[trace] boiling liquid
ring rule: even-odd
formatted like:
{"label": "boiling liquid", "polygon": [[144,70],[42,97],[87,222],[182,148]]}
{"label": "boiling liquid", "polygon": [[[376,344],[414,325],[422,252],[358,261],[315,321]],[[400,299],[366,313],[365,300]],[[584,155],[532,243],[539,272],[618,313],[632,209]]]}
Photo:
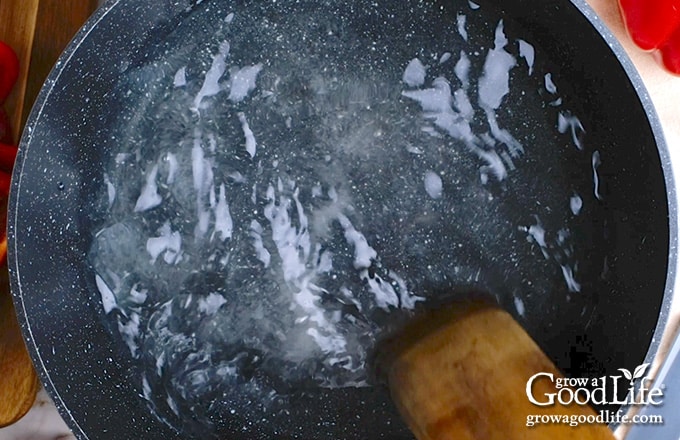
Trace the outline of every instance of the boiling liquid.
{"label": "boiling liquid", "polygon": [[569,219],[579,215],[588,198],[567,187],[543,195],[546,183],[530,178],[536,170],[551,169],[552,182],[562,182],[554,143],[582,150],[583,127],[577,117],[560,107],[558,86],[541,78],[531,43],[507,37],[502,19],[488,23],[474,5],[466,5],[453,21],[435,7],[413,2],[401,12],[345,3],[338,5],[256,6],[234,11],[218,2],[205,2],[188,15],[184,23],[161,44],[156,57],[129,67],[114,93],[134,110],[119,119],[102,195],[106,218],[93,242],[90,256],[108,325],[126,345],[139,370],[140,393],[159,418],[176,427],[212,425],[220,413],[246,413],[251,421],[286,413],[292,396],[305,390],[374,386],[368,360],[378,340],[419,307],[428,307],[461,290],[484,289],[513,306],[519,318],[531,307],[525,301],[559,284],[567,296],[581,290]]}

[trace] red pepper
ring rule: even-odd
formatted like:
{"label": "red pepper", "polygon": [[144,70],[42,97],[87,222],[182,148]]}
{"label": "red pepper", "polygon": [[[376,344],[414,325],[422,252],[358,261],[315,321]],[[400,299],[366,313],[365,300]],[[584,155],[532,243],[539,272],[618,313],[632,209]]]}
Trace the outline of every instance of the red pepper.
{"label": "red pepper", "polygon": [[680,0],[619,0],[619,5],[624,23],[633,41],[642,49],[648,51],[655,51],[657,57],[669,72],[680,75]]}
{"label": "red pepper", "polygon": [[0,194],[2,195],[0,198],[6,198],[9,194],[11,176],[8,172],[0,171]]}
{"label": "red pepper", "polygon": [[[7,239],[5,231],[7,215],[7,203],[9,195],[12,168],[17,154],[17,148],[13,143],[9,119],[5,111],[0,108],[0,265],[6,264]],[[18,78],[19,70],[19,62],[18,58],[12,49],[4,43],[0,41],[0,105],[4,102]]]}
{"label": "red pepper", "polygon": [[7,262],[7,241],[6,236],[3,236],[3,238],[0,242],[0,265],[5,265]]}
{"label": "red pepper", "polygon": [[19,74],[19,61],[15,52],[6,44],[0,41],[0,104],[4,103],[5,100],[9,94],[17,79]]}
{"label": "red pepper", "polygon": [[[17,153],[17,147],[13,145],[9,145],[0,143],[0,172],[4,172],[11,173],[13,168]],[[2,190],[1,181],[0,182],[0,194],[2,194]]]}
{"label": "red pepper", "polygon": [[8,144],[12,144],[12,135],[10,122],[7,114],[4,109],[0,108],[0,143]]}
{"label": "red pepper", "polygon": [[1,171],[0,172],[0,249],[0,265],[6,264],[7,250],[6,222],[7,220],[7,205],[11,179],[11,174]]}
{"label": "red pepper", "polygon": [[680,74],[680,25],[675,31],[664,43],[660,48],[661,60],[664,66],[670,71],[677,74]]}

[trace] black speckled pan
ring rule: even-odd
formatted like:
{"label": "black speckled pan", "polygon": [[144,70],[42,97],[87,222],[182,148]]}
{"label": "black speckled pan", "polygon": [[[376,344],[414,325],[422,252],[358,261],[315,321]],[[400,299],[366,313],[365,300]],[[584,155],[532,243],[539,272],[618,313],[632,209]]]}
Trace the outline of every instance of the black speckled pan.
{"label": "black speckled pan", "polygon": [[[277,322],[296,312],[295,305],[281,306],[275,294],[307,292],[302,274],[277,282],[275,272],[286,244],[277,240],[268,222],[285,199],[297,239],[316,227],[326,232],[311,236],[319,246],[300,271],[314,271],[315,305],[362,323],[355,336],[367,358],[381,334],[377,328],[405,315],[416,297],[423,307],[446,299],[441,293],[484,290],[511,312],[562,370],[574,377],[597,377],[632,369],[654,356],[671,299],[677,240],[674,183],[658,122],[639,78],[618,43],[582,0],[323,1],[111,0],[91,18],[64,53],[43,87],[23,137],[9,198],[9,263],[14,298],[28,348],[49,395],[79,439],[411,439],[383,385],[331,388],[319,376],[308,382],[304,375],[279,376],[278,371],[291,367],[286,344],[292,333],[279,332],[281,346],[256,339],[250,331],[274,320],[267,314],[250,319],[258,300],[273,304]],[[145,237],[162,234],[164,218],[176,220],[191,205],[182,227],[182,253],[167,244],[155,253]],[[174,192],[165,147],[172,148],[188,184]],[[342,368],[326,351],[324,361],[304,367],[323,375]],[[195,219],[194,207],[181,197],[204,197],[207,224]],[[231,223],[218,223],[218,206],[224,192],[231,202]],[[343,371],[337,380],[342,385],[371,380],[370,374]],[[203,194],[195,154],[213,167]],[[106,255],[131,256],[139,248],[144,257],[132,266],[107,260]],[[323,336],[331,330],[301,318],[295,325],[312,326],[301,334]],[[118,284],[135,279],[136,296],[122,298]],[[193,266],[187,248],[206,253],[206,265]],[[220,74],[205,88],[200,85],[213,67]],[[237,317],[246,323],[243,331],[226,331]],[[332,269],[319,250],[332,249]],[[232,316],[226,312],[232,302],[242,308]],[[244,355],[236,358],[231,350],[237,345]],[[161,319],[150,311],[169,310]],[[252,255],[239,254],[240,242]]]}

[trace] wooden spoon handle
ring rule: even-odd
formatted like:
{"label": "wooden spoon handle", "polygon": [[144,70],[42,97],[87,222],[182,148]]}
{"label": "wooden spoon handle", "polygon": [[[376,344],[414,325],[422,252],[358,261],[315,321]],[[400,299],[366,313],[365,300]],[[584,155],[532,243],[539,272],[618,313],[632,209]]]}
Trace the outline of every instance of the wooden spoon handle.
{"label": "wooden spoon handle", "polygon": [[[532,427],[527,427],[527,417],[533,415],[597,416],[596,412],[588,405],[565,405],[537,406],[529,401],[526,390],[528,378],[539,372],[552,373],[555,378],[562,377],[553,364],[522,328],[508,313],[490,305],[470,304],[452,309],[439,311],[414,323],[387,349],[391,354],[383,364],[393,398],[406,422],[419,440],[456,440],[479,439],[487,440],[576,439],[589,440],[615,439],[606,424],[584,423],[574,427],[561,423],[539,424]],[[558,391],[550,380],[539,380],[533,384],[533,394],[537,396]]]}
{"label": "wooden spoon handle", "polygon": [[0,427],[12,424],[26,413],[32,405],[39,386],[39,382],[32,365],[31,360],[24,344],[19,326],[17,322],[11,297],[8,291],[7,278],[3,273],[0,277],[0,394]]}

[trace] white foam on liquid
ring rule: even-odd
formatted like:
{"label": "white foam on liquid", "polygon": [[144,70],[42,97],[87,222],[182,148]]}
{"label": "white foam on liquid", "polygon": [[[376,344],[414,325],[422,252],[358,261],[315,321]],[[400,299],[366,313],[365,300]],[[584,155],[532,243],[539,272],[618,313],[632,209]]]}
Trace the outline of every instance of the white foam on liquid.
{"label": "white foam on liquid", "polygon": [[269,267],[271,260],[271,254],[264,246],[262,237],[263,229],[262,225],[258,221],[253,219],[250,225],[249,236],[251,237],[254,249],[256,253],[256,257],[262,262],[265,268]]}
{"label": "white foam on liquid", "polygon": [[187,84],[186,75],[186,66],[184,66],[177,71],[174,77],[173,82],[174,87],[182,87],[186,85]]}
{"label": "white foam on liquid", "polygon": [[535,59],[535,50],[533,46],[529,43],[524,40],[521,39],[517,40],[519,49],[519,53],[520,57],[524,58],[527,64],[528,70],[528,74],[531,76],[533,72],[533,67]]}
{"label": "white foam on liquid", "polygon": [[443,185],[441,177],[437,173],[428,170],[425,174],[424,179],[424,183],[425,189],[428,195],[433,199],[438,199],[442,197],[443,191]]}
{"label": "white foam on liquid", "polygon": [[245,149],[249,154],[251,158],[255,158],[257,143],[254,134],[251,129],[249,125],[246,117],[243,112],[239,112],[237,115],[241,124],[242,128],[245,138]]}
{"label": "white foam on liquid", "polygon": [[113,310],[117,308],[117,303],[115,295],[112,291],[100,276],[97,273],[95,276],[95,281],[102,300],[102,305],[105,313],[108,314]]}
{"label": "white foam on liquid", "polygon": [[545,88],[548,92],[552,94],[556,94],[557,92],[557,87],[553,81],[551,73],[546,73],[544,76],[544,82]]}
{"label": "white foam on liquid", "polygon": [[565,111],[560,111],[558,114],[557,128],[560,133],[564,134],[570,131],[573,143],[579,151],[584,149],[582,137],[585,132],[585,129],[578,117]]}
{"label": "white foam on liquid", "polygon": [[578,194],[574,194],[570,199],[570,208],[573,214],[578,216],[583,206],[583,201],[581,198]]}
{"label": "white foam on liquid", "polygon": [[193,104],[193,110],[198,111],[203,99],[218,94],[221,90],[219,83],[219,81],[225,72],[227,66],[226,61],[230,48],[229,42],[225,41],[220,44],[217,54],[213,58],[211,66],[206,74],[201,88],[195,98]]}
{"label": "white foam on liquid", "polygon": [[214,214],[215,220],[214,229],[216,233],[219,233],[220,240],[224,241],[232,237],[233,229],[233,220],[230,213],[229,205],[226,198],[226,188],[224,184],[221,184],[219,188],[219,192],[214,210]]}
{"label": "white foam on liquid", "polygon": [[517,64],[515,58],[504,49],[507,45],[508,41],[504,33],[502,19],[497,26],[494,44],[494,48],[489,51],[486,57],[482,75],[479,80],[478,89],[479,100],[482,107],[493,109],[498,109],[502,102],[503,97],[509,93],[510,70]]}
{"label": "white foam on liquid", "polygon": [[134,209],[135,212],[142,212],[154,208],[162,203],[162,198],[158,193],[158,189],[156,180],[158,172],[158,165],[154,165],[147,176],[146,181],[136,202]]}
{"label": "white foam on liquid", "polygon": [[466,23],[467,17],[463,14],[458,14],[457,17],[457,30],[459,34],[463,39],[464,41],[468,41],[468,35],[466,27]]}
{"label": "white foam on liquid", "polygon": [[159,236],[147,238],[146,249],[151,258],[151,264],[154,264],[160,255],[163,254],[163,260],[168,264],[174,264],[178,262],[180,257],[182,241],[181,234],[177,231],[172,231],[170,223],[167,222],[158,230]]}
{"label": "white foam on liquid", "polygon": [[262,69],[262,64],[255,64],[257,65],[247,66],[232,72],[230,79],[230,89],[228,99],[231,101],[236,103],[241,101],[247,97],[251,91],[253,91],[256,87],[256,81],[258,75]]}
{"label": "white foam on liquid", "polygon": [[602,200],[602,196],[600,192],[600,178],[598,174],[598,169],[601,164],[601,160],[599,151],[594,151],[592,155],[592,161],[591,159],[592,167],[593,179],[594,187],[593,189],[594,195],[598,200]]}
{"label": "white foam on liquid", "polygon": [[425,81],[426,73],[426,68],[418,58],[413,58],[409,63],[404,71],[402,79],[408,86],[413,87],[418,87],[423,85]]}
{"label": "white foam on liquid", "polygon": [[200,298],[198,301],[198,308],[199,312],[203,313],[210,316],[216,314],[222,305],[226,304],[227,300],[221,295],[213,292],[204,297]]}

